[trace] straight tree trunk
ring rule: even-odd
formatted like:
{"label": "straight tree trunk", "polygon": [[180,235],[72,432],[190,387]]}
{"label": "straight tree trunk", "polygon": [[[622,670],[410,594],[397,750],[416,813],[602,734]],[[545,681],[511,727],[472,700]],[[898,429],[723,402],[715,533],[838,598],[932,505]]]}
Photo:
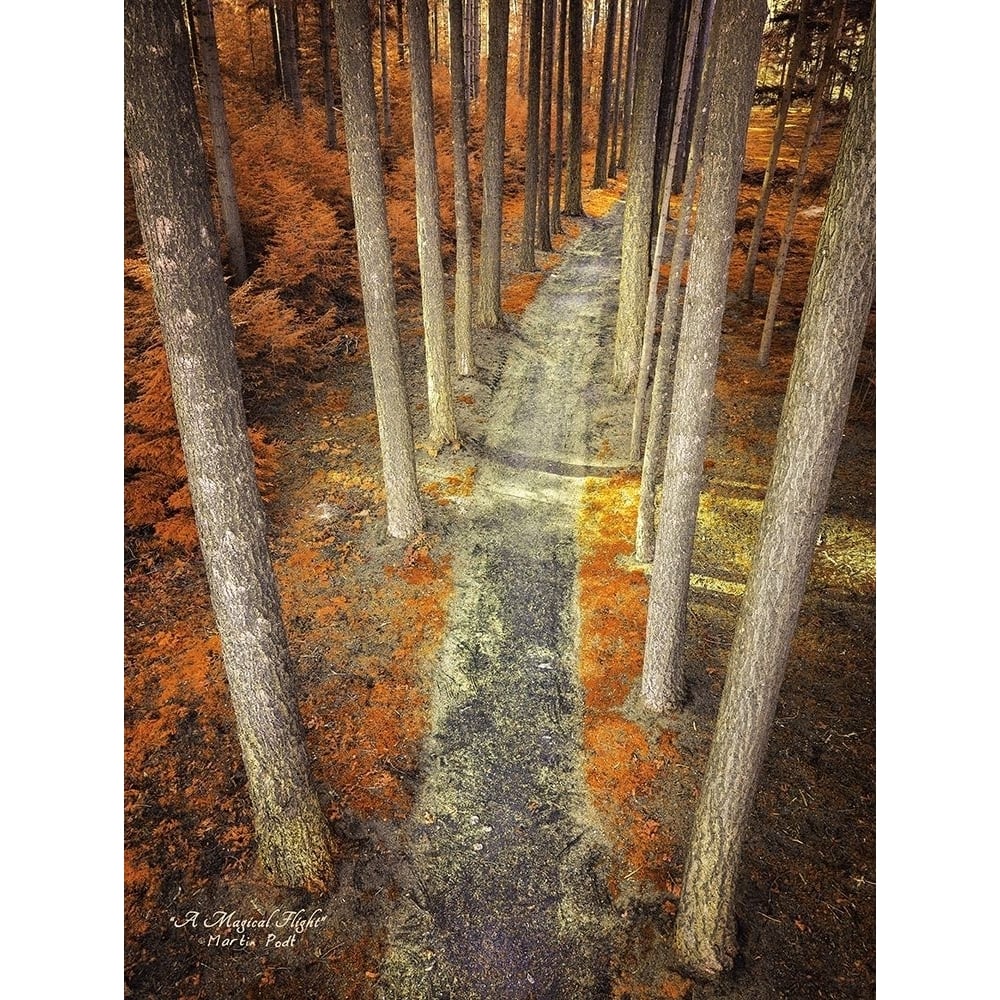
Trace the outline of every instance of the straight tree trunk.
{"label": "straight tree trunk", "polygon": [[297,27],[294,0],[278,0],[278,19],[280,31],[281,61],[283,83],[286,100],[292,108],[296,118],[302,118],[303,109],[298,60]]}
{"label": "straight tree trunk", "polygon": [[198,38],[198,47],[203,67],[215,166],[215,173],[234,284],[241,285],[249,274],[237,198],[231,151],[230,136],[225,112],[221,73],[211,0],[193,0],[196,4],[196,34]]}
{"label": "straight tree trunk", "polygon": [[608,150],[611,125],[612,75],[614,59],[615,37],[615,27],[617,15],[617,0],[609,0],[605,32],[605,40],[603,53],[602,70],[595,166],[592,188],[597,189],[606,187],[608,176]]}
{"label": "straight tree trunk", "polygon": [[541,89],[538,164],[537,237],[539,249],[548,252],[552,250],[549,202],[551,175],[551,117],[556,0],[544,0],[543,18],[542,73]]}
{"label": "straight tree trunk", "polygon": [[701,784],[675,928],[675,947],[684,966],[702,976],[713,976],[730,967],[735,954],[734,897],[746,827],[774,719],[777,702],[847,416],[851,391],[874,287],[875,235],[875,26],[873,10],[871,27],[831,186],[829,205],[819,238],[781,420],[756,549],[737,625],[705,778]]}
{"label": "straight tree trunk", "polygon": [[441,251],[437,165],[434,129],[434,109],[431,78],[431,57],[427,0],[406,0],[409,23],[412,122],[414,147],[418,250],[421,284],[428,394],[429,431],[427,445],[430,452],[436,454],[445,443],[459,445],[448,357],[447,332],[444,297],[444,275]]}
{"label": "straight tree trunk", "polygon": [[635,69],[638,51],[638,40],[645,9],[644,0],[632,0],[632,8],[630,16],[628,49],[626,67],[625,92],[621,143],[619,153],[618,169],[622,170],[626,169],[628,162],[635,84]]}
{"label": "straight tree trunk", "polygon": [[567,0],[560,0],[560,20],[558,46],[556,112],[555,165],[554,172],[550,218],[552,234],[562,233],[561,225],[564,124],[565,58],[567,18]]}
{"label": "straight tree trunk", "polygon": [[404,26],[403,0],[395,0],[396,14],[397,54],[397,61],[400,66],[404,65],[405,61]]}
{"label": "straight tree trunk", "polygon": [[[693,105],[693,99],[688,101],[687,110],[682,120],[680,140],[672,184],[672,190],[674,194],[680,194],[683,189],[688,164],[691,159],[690,155],[691,139],[693,128],[691,109]],[[698,41],[693,72],[693,80],[699,80],[707,53],[711,24],[704,18],[702,28]]]}
{"label": "straight tree trunk", "polygon": [[625,47],[625,23],[628,0],[621,0],[619,12],[617,59],[612,106],[612,121],[611,144],[608,171],[608,178],[617,178],[618,166],[618,143],[620,120],[620,106],[622,86],[622,75],[623,55]]}
{"label": "straight tree trunk", "polygon": [[466,45],[466,77],[468,89],[468,98],[470,102],[478,99],[480,90],[480,55],[481,47],[480,0],[465,0],[466,29],[465,33]]}
{"label": "straight tree trunk", "polygon": [[326,120],[326,147],[331,150],[338,149],[335,103],[335,92],[331,40],[332,24],[330,0],[319,0],[321,58],[322,58],[324,82],[324,104]]}
{"label": "straight tree trunk", "polygon": [[657,480],[663,469],[661,453],[671,401],[673,350],[681,309],[681,277],[690,241],[689,234],[698,175],[702,157],[708,113],[714,78],[718,44],[715,16],[715,0],[709,0],[709,8],[705,16],[709,29],[706,57],[701,68],[689,158],[673,247],[651,395],[650,412],[644,449],[636,529],[635,557],[638,562],[649,563],[653,560],[655,539],[655,492]]}
{"label": "straight tree trunk", "polygon": [[749,300],[753,298],[755,269],[775,172],[782,144],[785,126],[790,107],[794,84],[806,39],[806,26],[812,0],[802,0],[795,28],[795,38],[789,60],[787,75],[779,102],[769,158],[765,171],[760,194],[740,292],[742,298]]}
{"label": "straight tree trunk", "polygon": [[387,44],[387,0],[379,0],[380,65],[381,75],[382,128],[384,138],[388,144],[391,137],[390,95]]}
{"label": "straight tree trunk", "polygon": [[[648,288],[639,372],[636,387],[629,457],[630,462],[638,462],[641,450],[643,418],[651,364],[656,321],[660,270],[670,202],[670,188],[664,183]],[[694,52],[700,28],[702,0],[693,0],[690,14],[678,92],[680,99],[686,93],[694,59]],[[672,175],[684,106],[680,103],[675,110],[669,151],[665,173],[668,178]],[[684,240],[682,230],[677,226],[675,241]]]}
{"label": "straight tree trunk", "polygon": [[568,0],[568,82],[570,106],[566,190],[564,211],[566,215],[579,217],[584,215],[582,203],[582,96],[583,74],[583,9],[582,0]]}
{"label": "straight tree trunk", "polygon": [[483,159],[483,202],[480,244],[480,269],[476,320],[479,327],[492,330],[501,324],[500,277],[502,207],[504,167],[504,151],[509,14],[509,0],[489,0],[489,42],[485,129]]}
{"label": "straight tree trunk", "polygon": [[412,427],[398,335],[396,298],[387,217],[371,53],[371,28],[367,5],[348,0],[335,0],[334,8],[341,69],[345,130],[362,289],[369,345],[387,503],[388,532],[392,537],[408,538],[420,530],[423,520],[417,490]]}
{"label": "straight tree trunk", "polygon": [[185,34],[188,40],[193,74],[193,83],[195,91],[200,94],[202,89],[201,72],[201,57],[199,51],[198,32],[194,7],[195,0],[183,0],[183,7]]}
{"label": "straight tree trunk", "polygon": [[633,149],[630,155],[630,171],[624,209],[621,271],[614,346],[613,383],[621,392],[632,388],[636,382],[649,276],[649,253],[652,205],[654,150],[658,107],[667,34],[670,0],[650,0],[641,38],[633,128]]}
{"label": "straight tree trunk", "polygon": [[789,202],[785,225],[773,275],[767,311],[762,332],[758,357],[758,364],[762,369],[768,365],[770,347],[795,220],[808,166],[809,156],[822,128],[824,112],[824,98],[843,19],[846,0],[838,0],[829,29],[815,86],[809,119]]}
{"label": "straight tree trunk", "polygon": [[261,863],[274,883],[289,886],[314,886],[332,873],[330,832],[309,777],[304,735],[295,698],[292,665],[266,538],[265,522],[246,425],[227,292],[223,276],[179,4],[176,0],[127,0],[125,7],[125,136],[134,186],[137,213],[151,270],[194,512],[254,814],[254,825]]}
{"label": "straight tree trunk", "polygon": [[280,41],[281,31],[278,10],[278,0],[270,0],[268,7],[269,20],[275,76],[275,80],[277,92],[281,94],[283,100],[287,100],[281,61],[281,45]]}
{"label": "straight tree trunk", "polygon": [[462,0],[449,0],[450,62],[456,240],[455,306],[454,315],[455,369],[460,376],[471,376],[476,368],[473,359],[472,330],[472,223],[468,158],[467,90],[464,60],[465,47]]}
{"label": "straight tree trunk", "polygon": [[521,0],[521,18],[519,38],[518,83],[518,92],[520,96],[524,96],[526,87],[526,69],[528,53],[529,17],[532,0]]}
{"label": "straight tree trunk", "polygon": [[527,92],[527,111],[525,161],[524,208],[522,216],[522,230],[519,257],[519,266],[522,271],[536,271],[535,251],[538,184],[538,165],[542,24],[542,0],[532,0],[530,8],[529,54]]}
{"label": "straight tree trunk", "polygon": [[698,217],[694,236],[675,373],[658,532],[651,579],[642,683],[643,696],[651,709],[663,711],[679,707],[686,695],[681,654],[686,624],[691,558],[727,287],[728,270],[749,117],[767,7],[766,0],[719,0],[719,52],[708,125]]}

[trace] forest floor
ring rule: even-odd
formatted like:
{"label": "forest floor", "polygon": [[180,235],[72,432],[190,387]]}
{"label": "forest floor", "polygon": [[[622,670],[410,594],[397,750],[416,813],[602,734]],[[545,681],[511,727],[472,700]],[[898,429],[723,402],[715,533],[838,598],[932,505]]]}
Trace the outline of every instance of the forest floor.
{"label": "forest floor", "polygon": [[[619,998],[854,998],[874,996],[874,312],[871,320],[842,447],[752,819],[737,900],[741,953],[733,973],[716,984],[693,983],[672,970],[669,939],[688,835],[763,497],[822,203],[820,179],[802,205],[768,370],[756,367],[756,348],[795,148],[783,157],[752,304],[731,303],[726,314],[692,575],[686,662],[692,697],[684,710],[662,719],[646,713],[638,696],[648,570],[630,559],[639,476],[626,462],[632,402],[609,389],[623,181],[587,196],[588,219],[563,221],[566,232],[532,275],[515,274],[516,216],[505,222],[505,329],[476,340],[477,373],[455,384],[462,448],[433,457],[417,452],[427,522],[422,535],[406,544],[385,536],[373,394],[362,342],[330,360],[328,370],[262,392],[269,372],[245,372],[248,411],[280,448],[269,507],[274,555],[315,777],[337,843],[336,877],[316,894],[270,888],[255,866],[249,808],[201,566],[196,559],[139,560],[126,573],[126,995],[138,998]],[[736,288],[770,133],[769,112],[755,110],[731,276]],[[419,305],[402,308],[404,357],[419,434],[426,409]],[[815,174],[828,174],[836,153],[836,129],[826,130]],[[792,146],[804,123],[792,117]]]}

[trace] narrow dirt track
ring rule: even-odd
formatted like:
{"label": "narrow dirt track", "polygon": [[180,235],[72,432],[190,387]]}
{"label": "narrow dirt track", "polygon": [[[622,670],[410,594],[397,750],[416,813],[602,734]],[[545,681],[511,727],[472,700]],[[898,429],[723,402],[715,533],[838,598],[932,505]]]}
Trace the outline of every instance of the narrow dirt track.
{"label": "narrow dirt track", "polygon": [[432,733],[426,745],[422,784],[408,831],[411,868],[408,890],[398,908],[379,982],[384,998],[607,997],[616,921],[606,889],[607,844],[589,809],[581,766],[582,698],[578,677],[577,524],[582,476],[598,471],[594,452],[596,403],[604,391],[607,338],[612,328],[618,278],[621,208],[604,219],[590,221],[514,328],[485,441],[486,456],[474,492],[461,510],[454,565],[456,588],[444,645],[432,670]]}

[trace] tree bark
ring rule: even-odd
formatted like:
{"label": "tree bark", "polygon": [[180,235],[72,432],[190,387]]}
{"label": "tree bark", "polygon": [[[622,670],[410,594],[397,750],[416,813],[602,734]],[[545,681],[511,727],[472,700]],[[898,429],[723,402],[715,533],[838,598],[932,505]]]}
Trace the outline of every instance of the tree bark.
{"label": "tree bark", "polygon": [[303,109],[298,60],[297,27],[294,0],[278,0],[278,21],[280,33],[281,62],[283,86],[286,100],[292,108],[297,119],[302,117]]}
{"label": "tree bark", "polygon": [[387,25],[387,12],[386,8],[387,0],[379,0],[380,67],[381,77],[382,131],[387,144],[391,137],[391,119],[390,96],[388,62],[387,39],[388,30]]}
{"label": "tree bark", "polygon": [[622,128],[622,136],[619,156],[618,169],[622,170],[627,169],[635,84],[635,69],[638,53],[638,40],[645,7],[643,0],[632,0],[632,10],[630,16],[628,49],[626,67],[625,93]]}
{"label": "tree bark", "polygon": [[283,100],[286,99],[281,60],[281,53],[280,38],[281,32],[278,11],[278,0],[270,0],[268,7],[269,22],[272,45],[272,51],[275,74],[275,83],[277,91],[281,94]]}
{"label": "tree bark", "polygon": [[465,47],[462,0],[449,0],[450,62],[456,240],[455,306],[454,315],[455,367],[458,375],[471,376],[475,369],[472,340],[472,223],[468,158],[467,87],[465,76],[464,55]]}
{"label": "tree bark", "polygon": [[429,431],[427,444],[430,452],[435,453],[446,443],[459,445],[448,356],[447,333],[444,298],[444,274],[441,251],[439,207],[439,189],[434,129],[434,109],[431,78],[431,61],[428,0],[406,0],[409,22],[412,123],[414,146],[418,257],[420,270],[428,394]]}
{"label": "tree bark", "polygon": [[698,218],[694,236],[674,380],[673,399],[665,461],[662,499],[650,590],[642,687],[646,703],[654,710],[674,709],[684,702],[685,686],[681,657],[686,621],[691,557],[727,287],[728,269],[751,104],[767,6],[765,0],[719,0],[717,75],[709,115]]}
{"label": "tree bark", "polygon": [[506,83],[509,17],[509,0],[489,0],[489,42],[485,129],[483,159],[483,202],[480,243],[480,269],[476,320],[479,327],[492,330],[502,323],[500,295],[500,269],[506,99]]}
{"label": "tree bark", "polygon": [[397,539],[410,537],[422,528],[423,517],[418,498],[411,420],[398,336],[396,300],[388,227],[371,54],[371,30],[367,5],[348,0],[335,0],[335,19],[341,65],[346,144],[354,210],[360,273],[374,387],[387,505],[388,533]]}
{"label": "tree bark", "polygon": [[[645,410],[646,392],[648,386],[656,321],[660,270],[671,196],[669,185],[664,183],[648,288],[639,372],[636,385],[629,458],[630,462],[637,462],[641,451],[643,419]],[[680,126],[684,108],[683,103],[693,65],[694,51],[700,28],[702,0],[693,0],[691,9],[678,89],[679,103],[675,110],[669,151],[665,173],[668,178],[672,175],[679,139]],[[675,241],[683,241],[684,235],[679,226],[675,230]]]}
{"label": "tree bark", "polygon": [[331,150],[336,150],[338,146],[336,122],[335,93],[331,38],[332,26],[330,0],[319,0],[320,32],[320,40],[324,82],[324,104],[326,120],[326,147]]}
{"label": "tree bark", "polygon": [[628,0],[621,0],[619,12],[617,59],[612,106],[612,116],[611,145],[608,169],[608,178],[617,178],[618,166],[618,141],[620,126],[620,109],[622,85],[622,75],[623,55],[625,47],[625,25]]}
{"label": "tree bark", "polygon": [[684,966],[699,975],[713,976],[729,968],[736,950],[734,938],[734,897],[742,847],[809,570],[850,403],[851,391],[874,287],[875,237],[875,26],[873,10],[871,27],[844,133],[810,279],[753,562],[737,625],[706,773],[698,800],[675,929],[675,948]]}
{"label": "tree bark", "polygon": [[670,0],[650,0],[641,38],[629,179],[624,209],[621,272],[614,347],[613,383],[621,392],[632,388],[636,382],[648,282],[654,151],[658,105],[667,35]]}
{"label": "tree bark", "polygon": [[565,57],[567,18],[567,0],[560,0],[560,22],[559,29],[557,71],[556,118],[556,129],[553,182],[550,221],[552,234],[561,233],[562,191],[564,136]]}
{"label": "tree bark", "polygon": [[329,830],[309,778],[304,736],[295,698],[291,660],[266,539],[265,522],[244,415],[232,326],[211,204],[179,3],[162,0],[128,0],[125,6],[125,135],[134,185],[137,213],[150,265],[192,501],[252,803],[260,860],[272,880],[281,885],[315,885],[332,872]]}
{"label": "tree bark", "polygon": [[609,0],[606,23],[602,67],[602,72],[595,160],[595,169],[592,188],[597,189],[606,186],[608,175],[608,150],[611,122],[612,70],[613,70],[618,0]]}
{"label": "tree bark", "polygon": [[239,286],[247,279],[248,271],[241,220],[237,200],[231,152],[230,136],[225,112],[221,73],[211,0],[196,0],[196,31],[204,75],[215,165],[215,173],[234,284]]}
{"label": "tree bark", "polygon": [[742,298],[749,300],[753,298],[755,269],[775,172],[782,144],[785,126],[793,92],[795,80],[805,44],[807,19],[810,12],[811,0],[802,0],[795,30],[795,38],[788,64],[788,73],[779,102],[769,158],[765,171],[760,194],[740,292]]}
{"label": "tree bark", "polygon": [[583,9],[582,0],[568,0],[568,83],[570,104],[566,188],[564,211],[566,215],[579,217],[584,215],[582,203],[582,97],[583,75]]}
{"label": "tree bark", "polygon": [[809,119],[789,202],[784,230],[773,274],[768,306],[761,337],[757,364],[763,368],[768,364],[770,347],[795,219],[812,148],[818,138],[822,125],[824,113],[824,97],[833,62],[833,57],[843,21],[846,0],[838,0],[829,29],[815,86]]}
{"label": "tree bark", "polygon": [[542,0],[532,0],[530,8],[530,18],[525,159],[524,207],[522,217],[522,230],[519,257],[519,266],[522,271],[536,270],[535,253],[538,182],[538,166],[542,24]]}
{"label": "tree bark", "polygon": [[405,61],[404,26],[403,0],[395,0],[396,14],[397,54],[397,61],[400,66],[404,65]]}
{"label": "tree bark", "polygon": [[544,0],[543,19],[542,72],[540,110],[538,165],[537,238],[539,249],[548,252],[552,250],[549,202],[551,175],[551,119],[556,0]]}
{"label": "tree bark", "polygon": [[705,18],[709,26],[706,57],[701,69],[689,158],[673,247],[651,395],[650,412],[644,449],[636,529],[635,557],[638,562],[648,563],[653,560],[655,539],[655,491],[658,475],[664,470],[661,453],[672,394],[671,368],[673,361],[673,347],[681,309],[681,276],[689,245],[689,232],[697,182],[704,146],[705,133],[714,77],[718,42],[715,15],[715,0],[710,0]]}

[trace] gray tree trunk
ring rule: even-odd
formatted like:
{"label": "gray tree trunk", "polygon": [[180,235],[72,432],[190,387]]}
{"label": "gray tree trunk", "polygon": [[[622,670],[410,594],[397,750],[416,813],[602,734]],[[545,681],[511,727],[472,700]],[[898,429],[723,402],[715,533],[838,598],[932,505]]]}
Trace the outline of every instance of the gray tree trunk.
{"label": "gray tree trunk", "polygon": [[299,70],[297,26],[294,0],[278,0],[278,21],[280,36],[282,78],[285,97],[297,118],[302,118],[303,109]]}
{"label": "gray tree trunk", "polygon": [[552,250],[549,202],[551,175],[551,119],[556,0],[544,0],[542,62],[538,162],[537,239],[539,249],[547,252]]}
{"label": "gray tree trunk", "polygon": [[874,288],[875,244],[875,12],[844,132],[807,293],[755,554],[737,625],[709,759],[696,810],[675,929],[676,950],[685,968],[710,977],[729,968],[736,950],[734,935],[734,896],[747,820],[755,793],[847,415],[856,368]]}
{"label": "gray tree trunk", "polygon": [[198,38],[198,48],[203,68],[215,165],[215,173],[234,284],[240,285],[247,279],[248,270],[242,227],[237,200],[231,152],[231,142],[225,112],[221,73],[211,0],[196,0],[196,31]]}
{"label": "gray tree trunk", "polygon": [[468,158],[467,86],[465,76],[464,54],[465,48],[462,0],[449,0],[450,62],[456,240],[455,306],[454,315],[455,369],[460,376],[470,376],[474,371],[472,336],[472,223]]}
{"label": "gray tree trunk", "polygon": [[292,667],[266,536],[265,522],[245,420],[227,293],[222,271],[179,2],[128,0],[125,6],[125,133],[139,222],[150,265],[192,501],[254,813],[254,824],[261,863],[275,883],[288,886],[316,884],[332,872],[329,830],[310,780],[303,732],[295,698]]}
{"label": "gray tree trunk", "polygon": [[636,383],[649,275],[649,252],[652,206],[654,148],[665,47],[667,42],[669,0],[650,0],[643,26],[637,75],[637,88],[632,126],[632,145],[623,221],[622,258],[614,347],[613,382],[617,390],[626,391]]}
{"label": "gray tree trunk", "polygon": [[387,40],[387,13],[386,6],[387,0],[379,0],[380,67],[381,77],[382,131],[387,144],[391,137],[391,116]]}
{"label": "gray tree trunk", "polygon": [[424,522],[417,491],[412,428],[398,336],[396,298],[388,227],[371,54],[371,30],[367,5],[348,0],[335,0],[335,17],[340,59],[346,139],[364,307],[368,337],[387,502],[388,534],[404,539],[418,532]]}
{"label": "gray tree trunk", "polygon": [[427,374],[429,431],[427,445],[429,451],[434,454],[446,443],[459,445],[449,364],[444,294],[444,274],[441,251],[437,163],[434,130],[434,109],[431,78],[431,61],[428,0],[406,0],[409,23],[412,124],[414,146],[418,257],[420,267],[425,351]]}
{"label": "gray tree trunk", "polygon": [[556,130],[552,195],[550,217],[550,230],[552,234],[561,233],[563,157],[564,149],[564,128],[565,60],[568,0],[560,0],[557,76],[556,111]]}
{"label": "gray tree trunk", "polygon": [[334,75],[333,69],[331,40],[332,22],[330,0],[319,0],[321,58],[323,66],[324,90],[324,104],[326,120],[326,147],[335,151],[338,147],[336,119]]}
{"label": "gray tree trunk", "polygon": [[542,18],[542,0],[532,0],[529,13],[529,54],[528,63],[524,203],[521,240],[519,255],[519,266],[522,271],[536,270],[535,251],[538,189],[538,166],[541,68]]}
{"label": "gray tree trunk", "polygon": [[762,184],[740,292],[742,298],[749,300],[753,297],[756,264],[776,168],[783,140],[784,130],[791,103],[794,85],[806,40],[807,32],[806,27],[812,0],[802,0],[795,28],[795,38],[789,59],[787,75],[778,106],[771,148]]}
{"label": "gray tree trunk", "polygon": [[405,61],[404,26],[403,0],[395,0],[396,16],[397,52],[397,61],[400,66],[404,65]]}
{"label": "gray tree trunk", "polygon": [[625,46],[625,28],[628,0],[621,0],[619,13],[617,58],[616,65],[611,119],[612,123],[611,142],[608,170],[608,177],[613,179],[617,177],[618,167],[618,142],[620,127],[620,111],[621,103],[623,58]]}
{"label": "gray tree trunk", "polygon": [[[668,218],[671,192],[669,185],[665,183],[662,190],[661,203],[648,288],[639,370],[636,386],[629,457],[630,462],[637,462],[640,456],[643,421],[657,314],[659,275]],[[703,0],[692,0],[678,90],[679,103],[674,112],[671,138],[665,173],[667,178],[672,177],[684,107],[683,98],[687,91],[694,58],[694,51],[699,33]],[[683,239],[681,229],[677,226],[675,242]]]}
{"label": "gray tree trunk", "polygon": [[760,342],[758,361],[760,367],[767,367],[771,342],[795,219],[811,152],[822,127],[824,112],[824,100],[845,10],[846,0],[838,0],[828,32],[814,91],[809,120],[789,201],[785,225],[773,274],[768,306]]}
{"label": "gray tree trunk", "polygon": [[583,53],[583,9],[582,0],[568,0],[568,78],[569,100],[568,145],[566,187],[564,211],[566,215],[579,217],[584,215],[582,203],[582,151]]}
{"label": "gray tree trunk", "polygon": [[594,175],[592,187],[598,189],[606,186],[608,175],[608,150],[611,127],[612,85],[618,0],[609,0],[606,23],[603,56]]}
{"label": "gray tree trunk", "polygon": [[618,169],[625,170],[628,162],[635,84],[635,68],[637,60],[638,40],[644,12],[644,0],[632,0],[632,7],[630,15],[628,49],[627,53],[622,133],[619,155]]}
{"label": "gray tree trunk", "polygon": [[509,15],[509,0],[490,0],[489,4],[487,92],[483,161],[483,201],[480,243],[480,269],[476,318],[477,326],[484,329],[494,329],[501,325],[500,276],[505,124]]}
{"label": "gray tree trunk", "polygon": [[635,556],[637,561],[647,563],[653,560],[655,539],[655,487],[663,468],[661,453],[671,401],[671,368],[673,360],[673,345],[681,309],[681,276],[689,245],[689,232],[697,182],[704,146],[705,133],[714,77],[718,44],[714,0],[709,0],[709,9],[705,16],[711,27],[707,39],[707,53],[701,69],[689,158],[673,247],[651,395],[649,420],[644,448],[636,529]]}
{"label": "gray tree trunk", "polygon": [[662,500],[650,589],[642,688],[648,706],[663,712],[681,705],[686,694],[681,655],[686,626],[691,557],[703,471],[704,454],[711,409],[738,195],[744,160],[747,130],[767,6],[765,0],[719,0],[719,50],[708,123],[699,208],[691,255],[680,339],[675,369],[672,406],[664,470]]}

